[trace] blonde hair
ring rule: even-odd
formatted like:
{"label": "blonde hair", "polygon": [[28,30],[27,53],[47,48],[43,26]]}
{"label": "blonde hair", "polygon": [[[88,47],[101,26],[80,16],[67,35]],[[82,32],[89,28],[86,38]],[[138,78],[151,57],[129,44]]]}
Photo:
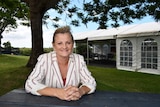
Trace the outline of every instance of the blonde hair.
{"label": "blonde hair", "polygon": [[73,36],[70,30],[71,30],[69,26],[62,26],[64,27],[57,28],[54,33],[53,36],[52,44],[53,42],[54,44],[55,40],[56,34],[63,33],[69,33],[71,37],[72,41],[74,41]]}

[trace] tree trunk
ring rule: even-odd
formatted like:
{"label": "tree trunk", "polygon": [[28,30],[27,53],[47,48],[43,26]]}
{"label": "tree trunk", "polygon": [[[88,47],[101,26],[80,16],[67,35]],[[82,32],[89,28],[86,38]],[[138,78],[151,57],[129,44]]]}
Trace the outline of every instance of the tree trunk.
{"label": "tree trunk", "polygon": [[27,67],[34,67],[34,65],[35,65],[37,61],[37,57],[41,54],[43,53],[43,44],[42,29],[42,14],[41,16],[40,12],[33,12],[31,11],[30,13],[31,17],[30,15],[31,23],[31,27],[32,43],[32,48],[30,58],[28,64],[27,62]]}
{"label": "tree trunk", "polygon": [[42,25],[42,19],[44,15],[45,12],[49,9],[54,7],[60,0],[24,0],[28,5],[30,9],[30,16],[31,26],[32,44],[32,48],[30,58],[26,66],[28,67],[32,67],[32,69],[35,65],[37,61],[38,56],[42,54],[43,52],[43,38],[42,34],[43,36]]}
{"label": "tree trunk", "polygon": [[1,47],[1,42],[2,36],[0,32],[0,56],[2,54]]}

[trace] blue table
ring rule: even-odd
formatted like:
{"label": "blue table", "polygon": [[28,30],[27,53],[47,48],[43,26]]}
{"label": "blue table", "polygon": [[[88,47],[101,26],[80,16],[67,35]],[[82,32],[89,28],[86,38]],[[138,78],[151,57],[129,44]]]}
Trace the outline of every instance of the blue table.
{"label": "blue table", "polygon": [[58,99],[58,98],[42,96],[36,96],[29,94],[28,94],[22,89],[16,89],[0,97],[0,107],[160,107],[160,94],[155,94],[137,93],[119,92],[98,91],[97,90],[94,94],[83,96],[80,100],[76,101],[63,101]]}

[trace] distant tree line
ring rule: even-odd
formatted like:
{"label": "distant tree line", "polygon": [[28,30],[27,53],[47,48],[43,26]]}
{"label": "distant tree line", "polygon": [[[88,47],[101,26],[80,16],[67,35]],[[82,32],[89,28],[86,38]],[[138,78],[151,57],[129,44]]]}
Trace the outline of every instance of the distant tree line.
{"label": "distant tree line", "polygon": [[[31,52],[31,48],[24,48],[26,47],[22,48],[18,48],[12,47],[10,41],[5,42],[3,43],[3,47],[1,47],[1,54],[8,54],[21,55],[30,56]],[[53,50],[52,48],[44,48],[44,52],[47,53],[45,52],[49,52]]]}
{"label": "distant tree line", "polygon": [[5,47],[1,47],[1,53],[4,54],[17,54],[15,55],[19,54],[20,50],[19,52],[19,48],[16,48],[12,47],[10,42],[8,41],[6,42],[4,42],[3,45]]}

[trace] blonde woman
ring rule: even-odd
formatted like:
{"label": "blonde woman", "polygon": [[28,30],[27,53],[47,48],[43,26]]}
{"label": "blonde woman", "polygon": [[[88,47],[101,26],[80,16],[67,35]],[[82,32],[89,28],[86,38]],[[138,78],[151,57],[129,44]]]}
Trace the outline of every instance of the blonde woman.
{"label": "blonde woman", "polygon": [[35,67],[31,73],[26,81],[25,88],[28,93],[31,93],[35,95],[40,95],[56,97],[62,100],[68,100],[66,101],[76,100],[80,99],[83,95],[92,93],[95,91],[96,87],[96,82],[94,78],[91,74],[89,70],[88,70],[85,62],[83,56],[73,53],[73,49],[74,41],[72,34],[70,30],[70,27],[66,26],[59,28],[55,31],[53,35],[53,39],[52,43],[54,51],[52,52],[43,54],[39,56],[38,61]]}

